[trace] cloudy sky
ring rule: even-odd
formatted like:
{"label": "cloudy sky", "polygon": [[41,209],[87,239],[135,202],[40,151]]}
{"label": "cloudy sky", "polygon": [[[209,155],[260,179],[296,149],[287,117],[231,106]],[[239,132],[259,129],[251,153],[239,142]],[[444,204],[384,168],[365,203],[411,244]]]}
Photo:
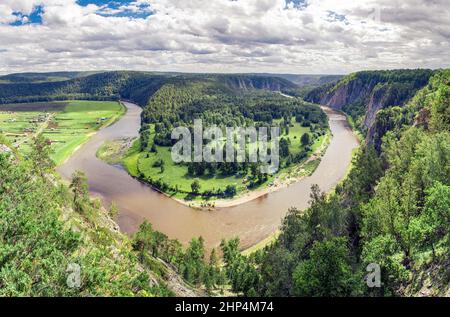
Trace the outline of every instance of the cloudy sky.
{"label": "cloudy sky", "polygon": [[450,0],[201,0],[0,0],[0,74],[27,71],[101,70],[122,69],[197,72],[261,72],[284,73],[344,73],[365,69],[410,68],[431,68],[450,67]]}

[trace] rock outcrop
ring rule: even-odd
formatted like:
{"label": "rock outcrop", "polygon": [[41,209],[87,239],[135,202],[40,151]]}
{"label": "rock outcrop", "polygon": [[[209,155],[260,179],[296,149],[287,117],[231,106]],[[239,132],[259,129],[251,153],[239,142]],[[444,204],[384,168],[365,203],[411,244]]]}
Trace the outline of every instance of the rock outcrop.
{"label": "rock outcrop", "polygon": [[341,110],[346,105],[355,103],[363,100],[366,95],[373,89],[372,85],[364,84],[360,79],[356,79],[350,81],[347,83],[340,82],[333,87],[328,91],[326,91],[318,96],[318,98],[314,96],[314,90],[306,97],[307,100],[324,105],[328,106],[334,109]]}
{"label": "rock outcrop", "polygon": [[393,71],[374,71],[354,73],[345,77],[335,84],[328,84],[312,90],[305,98],[308,101],[328,106],[334,109],[341,110],[345,112],[351,116],[363,132],[367,132],[367,143],[375,142],[374,138],[376,129],[377,115],[380,110],[396,106],[404,106],[417,91],[427,84],[432,72],[429,70],[395,70]]}
{"label": "rock outcrop", "polygon": [[241,75],[237,74],[235,75],[217,75],[217,79],[227,85],[229,88],[236,89],[246,90],[261,89],[273,91],[281,91],[287,89],[294,89],[298,87],[291,82],[285,79],[277,77],[272,76],[250,75]]}

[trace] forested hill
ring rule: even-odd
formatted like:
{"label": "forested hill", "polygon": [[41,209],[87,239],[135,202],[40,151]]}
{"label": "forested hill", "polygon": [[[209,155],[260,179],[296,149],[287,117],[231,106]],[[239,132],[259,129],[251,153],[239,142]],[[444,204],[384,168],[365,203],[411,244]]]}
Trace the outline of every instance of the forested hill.
{"label": "forested hill", "polygon": [[[416,70],[398,70],[376,71],[364,71],[351,74],[336,82],[329,83],[314,89],[305,96],[305,100],[316,103],[329,106],[335,109],[344,110],[355,122],[356,127],[365,133],[369,131],[374,124],[377,112],[381,109],[394,106],[404,106],[416,93],[416,92],[427,84],[434,71],[418,69]],[[369,138],[370,143],[374,141],[371,136]],[[379,139],[374,142],[379,144]]]}
{"label": "forested hill", "polygon": [[[37,137],[31,145],[32,150],[27,159],[20,156],[2,135],[0,136],[0,296],[144,296],[194,296],[201,293],[178,278],[172,267],[174,262],[186,264],[182,273],[189,274],[199,268],[187,265],[194,261],[190,255],[185,253],[178,241],[165,241],[164,250],[150,252],[154,240],[160,245],[164,235],[153,231],[148,223],[144,224],[145,234],[139,233],[131,238],[119,232],[118,226],[113,219],[117,216],[118,210],[113,203],[108,210],[104,209],[100,200],[92,200],[89,196],[87,180],[81,172],[74,173],[70,187],[61,183],[53,169],[53,162],[50,158],[50,144],[42,137]],[[166,256],[166,250],[172,250],[171,257]]]}
{"label": "forested hill", "polygon": [[251,75],[243,74],[227,75],[214,75],[213,79],[214,78],[218,81],[233,89],[242,89],[247,90],[258,89],[262,89],[274,91],[280,91],[290,89],[295,89],[297,86],[288,80],[282,78],[271,76]]}
{"label": "forested hill", "polygon": [[[29,102],[68,99],[85,99],[108,100],[122,98],[131,100],[142,106],[146,105],[151,95],[165,84],[180,81],[198,81],[213,82],[233,90],[244,90],[263,89],[277,91],[283,91],[296,88],[296,85],[284,79],[272,76],[260,76],[236,74],[227,75],[213,74],[209,75],[168,73],[157,73],[121,71],[97,73],[84,76],[83,73],[77,73],[17,74],[0,77],[0,104],[20,102]],[[64,76],[74,77],[66,80]]]}
{"label": "forested hill", "polygon": [[124,98],[133,100],[139,103],[145,104],[151,94],[161,87],[168,78],[167,76],[159,75],[150,75],[146,73],[122,71],[124,72],[108,72],[95,74],[84,77],[79,77],[68,80],[41,82],[25,82],[0,84],[0,103],[28,102],[58,100],[71,99],[93,99],[100,100]]}
{"label": "forested hill", "polygon": [[283,78],[290,81],[294,83],[300,87],[308,86],[309,87],[316,87],[335,81],[337,81],[344,77],[344,75],[328,75],[298,74],[266,74],[262,73],[258,75],[264,75],[268,76],[269,75],[278,77]]}
{"label": "forested hill", "polygon": [[40,73],[36,73],[31,72],[27,73],[16,73],[0,76],[0,83],[34,83],[43,82],[58,81],[62,81],[71,79],[79,77],[83,77],[94,74],[99,72],[58,72]]}
{"label": "forested hill", "polygon": [[[390,107],[380,111],[377,115],[383,134],[378,152],[371,144],[363,144],[355,157],[349,175],[336,189],[334,193],[326,196],[314,185],[311,197],[311,206],[305,212],[293,208],[284,220],[279,238],[270,246],[249,256],[243,256],[238,254],[238,240],[232,240],[223,245],[225,262],[234,291],[248,295],[289,296],[450,296],[450,172],[450,69],[435,72],[422,89],[403,107]],[[368,277],[372,284],[368,285],[365,278],[369,271],[374,273],[374,267],[380,267],[380,284],[375,284],[376,279]],[[359,95],[352,90],[353,85],[359,90],[361,84],[346,84],[347,100],[356,100],[347,96]],[[346,79],[358,78],[361,74]],[[429,71],[423,71],[425,77]]]}

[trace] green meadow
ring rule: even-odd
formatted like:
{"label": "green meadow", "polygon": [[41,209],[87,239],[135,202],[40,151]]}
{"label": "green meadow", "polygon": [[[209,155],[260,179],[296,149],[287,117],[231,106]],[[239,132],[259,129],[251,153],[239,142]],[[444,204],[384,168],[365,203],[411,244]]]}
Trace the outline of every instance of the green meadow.
{"label": "green meadow", "polygon": [[[186,165],[174,163],[171,156],[171,147],[161,146],[155,145],[156,152],[141,152],[139,139],[137,140],[130,149],[123,159],[123,164],[131,175],[143,179],[161,180],[173,188],[179,189],[175,191],[168,190],[167,193],[177,198],[192,200],[204,200],[206,197],[190,195],[192,182],[196,179],[199,181],[202,192],[207,191],[213,191],[217,189],[225,189],[228,185],[232,185],[236,186],[237,194],[242,194],[248,190],[247,174],[239,173],[235,175],[223,176],[217,172],[214,176],[208,174],[197,176],[189,175]],[[282,180],[291,177],[305,176],[313,172],[317,166],[320,160],[306,162],[310,155],[326,145],[329,134],[315,138],[310,146],[311,150],[308,153],[308,157],[298,164],[293,165],[286,167],[282,164],[278,173],[273,176],[269,176],[266,181],[252,188],[252,190],[268,186],[277,177]],[[289,130],[289,134],[284,133],[281,137],[290,139],[289,152],[295,154],[301,152],[304,147],[301,143],[301,138],[303,134],[311,132],[309,127],[303,127],[293,119]],[[106,143],[98,152],[107,151],[107,148],[112,146]],[[162,160],[164,164],[163,170],[155,163]],[[150,134],[150,143],[153,143],[154,131]],[[276,119],[273,123],[278,123]]]}
{"label": "green meadow", "polygon": [[0,132],[25,156],[29,153],[32,140],[36,134],[41,133],[52,142],[52,148],[53,152],[52,157],[56,164],[60,164],[66,160],[77,148],[88,140],[92,134],[101,128],[113,123],[124,113],[125,109],[119,102],[107,101],[64,101],[62,102],[47,102],[23,104],[18,104],[0,105]]}

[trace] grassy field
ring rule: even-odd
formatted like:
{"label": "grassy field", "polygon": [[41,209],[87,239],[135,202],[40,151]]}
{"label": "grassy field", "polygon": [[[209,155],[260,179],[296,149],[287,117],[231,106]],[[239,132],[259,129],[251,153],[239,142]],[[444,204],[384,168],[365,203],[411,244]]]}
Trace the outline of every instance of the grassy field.
{"label": "grassy field", "polygon": [[65,160],[97,130],[112,123],[116,120],[124,113],[125,109],[118,102],[102,101],[66,101],[64,102],[56,102],[21,104],[0,105],[0,132],[4,134],[22,154],[26,156],[30,149],[30,143],[32,139],[37,133],[41,133],[52,142],[52,147],[53,151],[52,158],[56,164],[61,164]]}
{"label": "grassy field", "polygon": [[[202,196],[194,197],[188,194],[191,190],[191,185],[194,179],[198,179],[201,187],[202,192],[210,190],[221,189],[225,189],[227,185],[235,185],[238,194],[247,191],[246,175],[239,174],[230,176],[224,176],[217,174],[213,177],[207,174],[199,177],[189,175],[186,166],[174,163],[171,157],[171,147],[156,146],[157,153],[145,152],[140,152],[140,146],[139,141],[136,141],[123,159],[123,164],[132,176],[143,178],[163,181],[171,187],[178,187],[178,192],[167,192],[177,198],[193,200],[205,200]],[[252,190],[264,187],[274,181],[275,177],[295,177],[309,175],[316,168],[320,161],[319,159],[302,164],[293,165],[287,168],[282,168],[277,175],[269,177],[267,181],[252,189]],[[300,152],[303,148],[300,141],[302,134],[311,132],[309,127],[303,127],[293,120],[292,125],[289,130],[289,135],[283,135],[282,137],[290,139],[289,151],[294,154]],[[315,140],[311,147],[311,154],[319,149],[328,140],[326,135]],[[106,153],[111,152],[112,144],[106,144],[98,151]],[[154,163],[159,160],[164,161],[164,171],[162,172],[160,167],[155,167]],[[155,135],[151,134],[151,138]],[[153,142],[151,139],[149,143]]]}

